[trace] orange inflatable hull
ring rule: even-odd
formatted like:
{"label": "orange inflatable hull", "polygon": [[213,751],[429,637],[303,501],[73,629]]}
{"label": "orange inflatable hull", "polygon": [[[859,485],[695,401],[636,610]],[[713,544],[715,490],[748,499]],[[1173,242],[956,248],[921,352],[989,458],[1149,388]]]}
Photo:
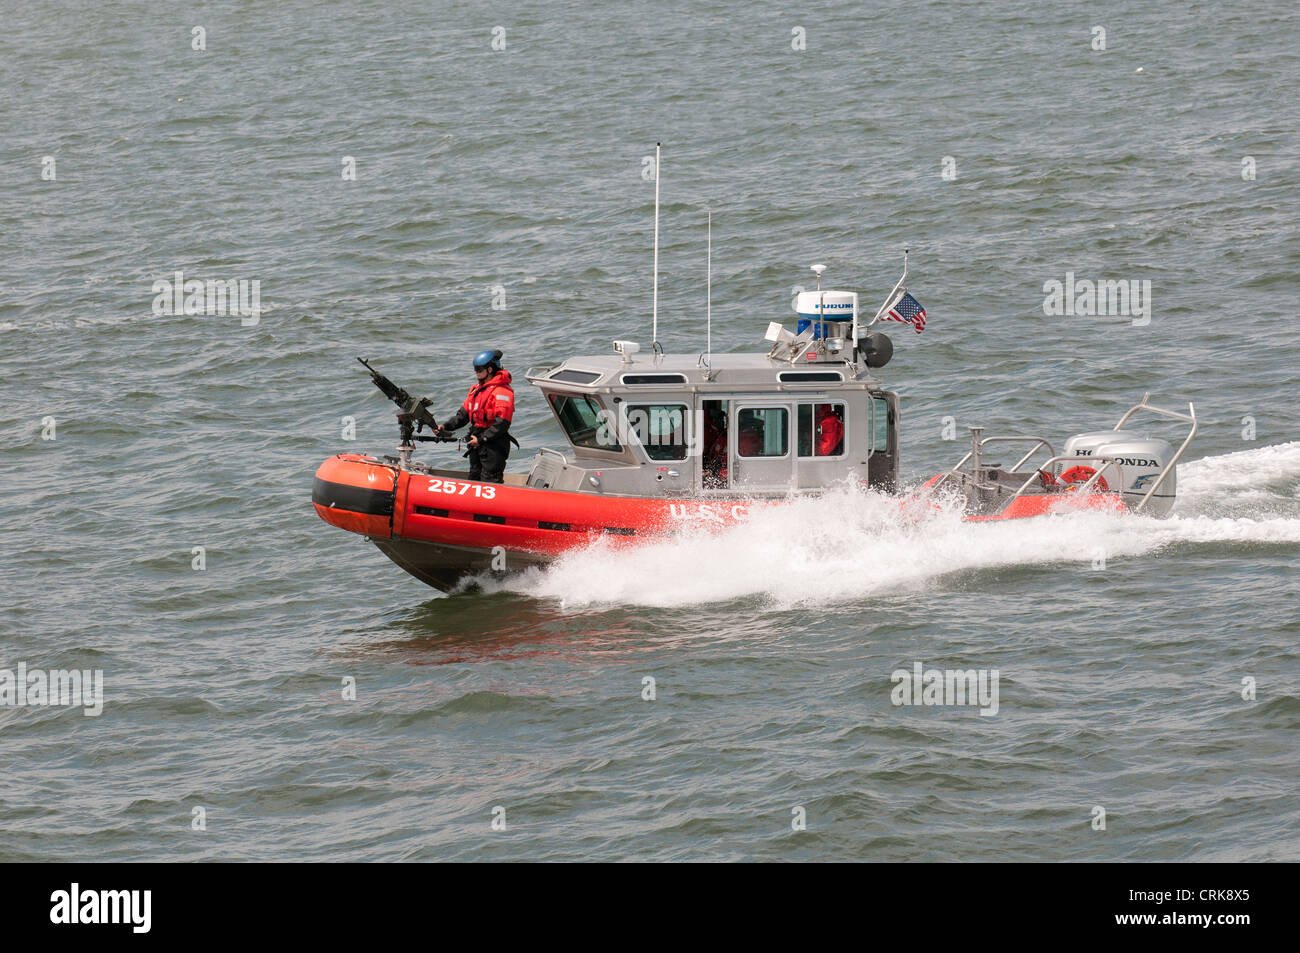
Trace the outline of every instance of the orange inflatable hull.
{"label": "orange inflatable hull", "polygon": [[[781,505],[778,499],[769,502],[622,497],[477,482],[447,472],[413,473],[375,458],[357,454],[341,454],[324,461],[314,477],[313,504],[322,521],[367,537],[406,571],[439,589],[452,589],[462,577],[490,570],[510,570],[540,563],[603,538],[620,547],[667,536],[687,525],[723,527],[745,521],[754,505]],[[975,522],[1045,516],[1056,508],[1061,496],[1029,495],[1018,498],[998,514],[966,517]],[[1124,509],[1118,495],[1103,493],[1072,499],[1072,505],[1109,510]]]}

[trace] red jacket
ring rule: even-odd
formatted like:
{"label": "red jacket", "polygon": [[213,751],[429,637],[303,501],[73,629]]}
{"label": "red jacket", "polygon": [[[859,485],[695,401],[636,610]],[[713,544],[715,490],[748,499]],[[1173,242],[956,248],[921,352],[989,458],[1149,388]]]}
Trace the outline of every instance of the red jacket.
{"label": "red jacket", "polygon": [[843,435],[843,424],[837,415],[828,406],[817,421],[819,435],[817,449],[817,456],[827,456],[836,455],[841,443]]}
{"label": "red jacket", "polygon": [[514,397],[510,371],[501,370],[488,378],[472,386],[462,406],[472,426],[480,428],[489,427],[499,416],[508,422],[512,420],[514,409]]}
{"label": "red jacket", "polygon": [[[476,430],[486,439],[490,439],[500,433],[507,431],[514,412],[514,397],[511,374],[504,369],[471,387],[463,404],[443,426],[443,430],[456,430],[467,422]],[[499,426],[495,426],[498,419],[504,422]]]}

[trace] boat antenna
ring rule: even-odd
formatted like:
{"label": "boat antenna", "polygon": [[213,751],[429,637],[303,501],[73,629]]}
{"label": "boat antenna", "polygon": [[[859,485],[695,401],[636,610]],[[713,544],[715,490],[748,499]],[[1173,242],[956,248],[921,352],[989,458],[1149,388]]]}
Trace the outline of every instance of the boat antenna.
{"label": "boat antenna", "polygon": [[708,211],[708,219],[706,263],[706,365],[711,371],[711,210]]}
{"label": "boat antenna", "polygon": [[659,214],[659,184],[660,144],[657,141],[655,159],[655,189],[653,273],[652,322],[652,350],[657,344],[657,297]]}
{"label": "boat antenna", "polygon": [[821,285],[822,275],[827,266],[824,264],[815,264],[810,267],[816,275],[817,281],[818,305],[818,323],[814,332],[814,339],[825,333],[825,327],[824,296],[821,292]]}

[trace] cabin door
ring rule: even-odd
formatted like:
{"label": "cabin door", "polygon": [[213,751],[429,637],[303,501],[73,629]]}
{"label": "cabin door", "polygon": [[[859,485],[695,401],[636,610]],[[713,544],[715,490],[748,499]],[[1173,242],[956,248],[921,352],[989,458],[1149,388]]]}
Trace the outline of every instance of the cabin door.
{"label": "cabin door", "polygon": [[898,473],[898,435],[897,398],[890,394],[871,394],[868,428],[868,445],[870,452],[868,460],[868,483],[871,488],[887,492],[896,492]]}
{"label": "cabin door", "polygon": [[735,491],[787,489],[792,486],[794,477],[793,408],[791,404],[759,399],[747,400],[742,398],[732,400],[728,418],[728,442],[730,458],[729,475],[730,488]]}

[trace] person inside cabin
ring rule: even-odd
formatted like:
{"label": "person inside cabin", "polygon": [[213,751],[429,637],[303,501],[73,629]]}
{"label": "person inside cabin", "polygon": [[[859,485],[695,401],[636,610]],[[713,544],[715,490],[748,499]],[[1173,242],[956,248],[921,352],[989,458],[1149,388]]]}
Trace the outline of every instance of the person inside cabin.
{"label": "person inside cabin", "polygon": [[740,428],[737,441],[737,451],[739,456],[746,457],[763,456],[765,443],[764,421],[756,412],[744,411],[739,418]]}
{"label": "person inside cabin", "polygon": [[473,366],[477,381],[470,389],[464,403],[435,433],[442,438],[468,423],[470,427],[467,443],[470,466],[469,480],[502,484],[511,442],[518,443],[508,432],[514,409],[514,399],[511,374],[499,366],[503,355],[500,350],[484,350],[474,358]]}
{"label": "person inside cabin", "polygon": [[706,411],[703,429],[703,448],[702,457],[704,486],[711,488],[725,487],[727,480],[727,425],[726,414],[717,402],[706,402]]}
{"label": "person inside cabin", "polygon": [[837,456],[843,452],[843,441],[844,429],[841,415],[842,409],[836,405],[825,403],[817,406],[816,431],[817,437],[816,456]]}

